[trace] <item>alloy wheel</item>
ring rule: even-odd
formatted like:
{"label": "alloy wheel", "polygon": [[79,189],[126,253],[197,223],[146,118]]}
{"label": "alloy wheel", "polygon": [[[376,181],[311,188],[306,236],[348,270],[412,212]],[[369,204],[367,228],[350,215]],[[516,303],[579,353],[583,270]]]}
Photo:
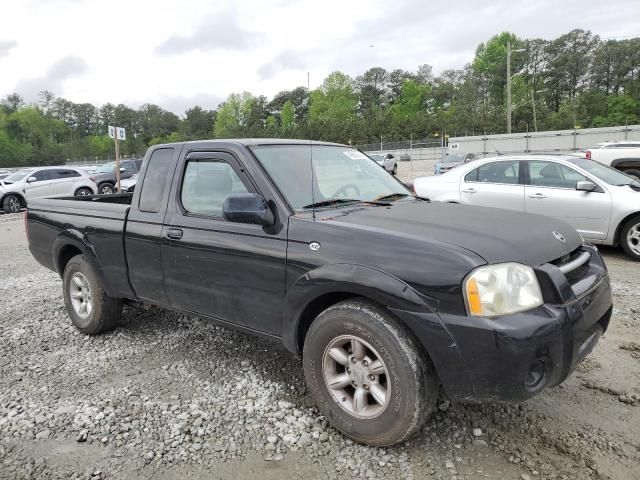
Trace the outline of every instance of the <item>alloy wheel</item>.
{"label": "alloy wheel", "polygon": [[90,286],[86,277],[81,272],[76,272],[71,277],[69,281],[69,293],[72,306],[76,314],[83,319],[87,319],[91,314],[93,310],[93,301]]}
{"label": "alloy wheel", "polygon": [[382,413],[389,403],[388,378],[388,371],[380,355],[369,343],[358,337],[351,335],[342,335],[331,341],[325,350],[323,358],[323,373],[325,384],[339,406],[353,416],[366,419],[374,418]]}
{"label": "alloy wheel", "polygon": [[640,255],[640,221],[629,228],[626,239],[628,246],[631,251],[637,255]]}

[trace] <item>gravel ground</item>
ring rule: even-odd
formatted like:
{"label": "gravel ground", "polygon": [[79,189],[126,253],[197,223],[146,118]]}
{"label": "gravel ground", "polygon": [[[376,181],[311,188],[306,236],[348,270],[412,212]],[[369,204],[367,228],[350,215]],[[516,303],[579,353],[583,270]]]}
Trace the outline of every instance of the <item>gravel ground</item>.
{"label": "gravel ground", "polygon": [[112,333],[91,338],[80,334],[71,325],[63,307],[60,279],[34,262],[27,247],[20,215],[0,217],[0,479],[89,479],[118,478],[136,479],[227,478],[397,478],[473,479],[477,478],[538,479],[640,479],[640,356],[639,267],[614,249],[603,250],[612,278],[616,306],[610,328],[593,353],[566,382],[521,405],[468,406],[451,404],[442,396],[430,422],[412,439],[393,448],[379,449],[354,444],[329,427],[316,409],[304,386],[301,362],[277,344],[229,330],[199,319],[154,309],[125,308],[122,325]]}

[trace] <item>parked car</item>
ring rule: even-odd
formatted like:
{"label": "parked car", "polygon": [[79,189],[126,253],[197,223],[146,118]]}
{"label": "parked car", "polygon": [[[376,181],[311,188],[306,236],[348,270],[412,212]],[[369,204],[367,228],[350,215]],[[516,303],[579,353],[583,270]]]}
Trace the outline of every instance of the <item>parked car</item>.
{"label": "parked car", "polygon": [[613,309],[608,273],[596,248],[584,243],[575,229],[563,221],[519,212],[427,201],[412,195],[406,187],[360,152],[344,145],[281,139],[195,141],[150,147],[140,174],[141,184],[132,195],[103,195],[74,199],[35,200],[25,218],[30,250],[39,263],[61,275],[65,305],[72,322],[82,332],[93,335],[116,327],[124,302],[150,303],[193,314],[282,342],[288,350],[301,355],[307,385],[322,414],[333,427],[359,442],[383,447],[404,440],[419,429],[434,407],[441,385],[450,398],[465,401],[521,401],[565,380],[596,344],[607,327]]}
{"label": "parked car", "polygon": [[473,160],[476,158],[474,154],[445,154],[442,160],[436,163],[434,169],[434,174],[439,175],[448,171],[458,166]]}
{"label": "parked car", "polygon": [[87,196],[95,193],[95,185],[81,169],[73,167],[40,167],[20,170],[0,180],[0,204],[5,213],[16,213],[34,199],[39,198],[58,196]]}
{"label": "parked car", "polygon": [[409,154],[405,153],[400,156],[400,161],[411,161],[411,158]]}
{"label": "parked car", "polygon": [[132,193],[134,191],[137,180],[138,173],[133,175],[127,179],[121,180],[121,188],[122,192]]}
{"label": "parked car", "polygon": [[[100,166],[90,178],[97,186],[99,194],[110,194],[115,192],[116,188],[116,182],[115,161]],[[120,176],[121,180],[129,178],[138,172],[142,163],[142,159],[132,159],[130,160],[122,160],[120,163]]]}
{"label": "parked car", "polygon": [[621,245],[627,255],[636,260],[640,260],[640,182],[635,178],[594,161],[571,155],[561,156],[533,156],[507,156],[483,159],[456,169],[437,177],[422,177],[415,180],[414,187],[417,194],[438,201],[472,204],[540,214],[566,221],[579,231],[584,239],[592,243],[608,245]]}
{"label": "parked car", "polygon": [[396,176],[398,168],[397,165],[397,161],[393,154],[389,153],[385,154],[368,154],[372,159],[386,170]]}
{"label": "parked car", "polygon": [[612,142],[606,142],[599,144],[595,147],[586,150],[585,155],[587,159],[591,159],[621,171],[627,174],[640,178],[640,141],[616,141]]}

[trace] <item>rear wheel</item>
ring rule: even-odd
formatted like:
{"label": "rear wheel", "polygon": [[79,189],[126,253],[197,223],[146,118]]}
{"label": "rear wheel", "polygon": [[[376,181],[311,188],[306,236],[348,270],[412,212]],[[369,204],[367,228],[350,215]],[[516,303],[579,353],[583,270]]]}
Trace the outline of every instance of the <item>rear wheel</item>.
{"label": "rear wheel", "polygon": [[388,446],[401,441],[417,431],[430,414],[437,398],[438,380],[430,360],[422,351],[411,333],[385,310],[367,300],[348,300],[331,307],[320,314],[312,324],[306,336],[303,355],[303,364],[307,383],[320,409],[331,425],[356,441],[375,446]]}
{"label": "rear wheel", "polygon": [[11,194],[6,196],[3,200],[2,205],[3,210],[7,213],[18,213],[22,207],[22,203],[20,197],[17,195]]}
{"label": "rear wheel", "polygon": [[89,188],[83,187],[81,188],[80,188],[75,192],[75,196],[88,196],[93,194],[93,193]]}
{"label": "rear wheel", "polygon": [[396,163],[393,168],[392,173],[394,175],[396,175],[398,171],[398,167]]}
{"label": "rear wheel", "polygon": [[106,183],[107,184],[102,184],[99,189],[101,195],[102,194],[110,194],[114,193],[114,186],[110,184]]}
{"label": "rear wheel", "polygon": [[636,216],[627,221],[620,233],[620,242],[626,254],[633,259],[640,262],[640,216]]}
{"label": "rear wheel", "polygon": [[93,268],[83,255],[77,255],[68,262],[64,270],[63,279],[63,292],[66,309],[75,327],[83,333],[92,335],[112,330],[120,319],[122,308],[122,301],[108,296],[104,291],[99,283],[98,278]]}

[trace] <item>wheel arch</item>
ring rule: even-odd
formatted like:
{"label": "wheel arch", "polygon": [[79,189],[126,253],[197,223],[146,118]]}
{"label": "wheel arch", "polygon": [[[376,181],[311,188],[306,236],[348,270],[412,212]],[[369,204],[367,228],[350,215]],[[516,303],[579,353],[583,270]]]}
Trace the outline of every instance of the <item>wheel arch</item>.
{"label": "wheel arch", "polygon": [[54,242],[52,248],[52,256],[53,264],[60,277],[64,275],[64,270],[68,261],[76,255],[80,254],[84,255],[89,263],[94,269],[102,287],[109,296],[116,296],[104,273],[101,263],[93,247],[84,241],[82,233],[73,229],[68,229],[61,232]]}
{"label": "wheel arch", "polygon": [[319,313],[329,307],[347,299],[360,297],[374,302],[384,308],[393,308],[403,310],[431,312],[430,308],[419,294],[400,279],[374,268],[350,264],[334,264],[323,266],[309,272],[297,279],[287,292],[285,299],[285,312],[282,329],[283,335],[282,339],[286,348],[295,353],[301,353],[306,332]]}
{"label": "wheel arch", "polygon": [[4,193],[0,199],[0,207],[1,207],[4,201],[8,196],[13,195],[17,196],[20,200],[23,207],[27,207],[27,203],[26,199],[22,193],[14,191],[12,191]]}
{"label": "wheel arch", "polygon": [[635,217],[640,217],[640,210],[635,212],[631,213],[626,216],[618,223],[613,240],[613,245],[616,246],[620,245],[620,237],[622,230],[628,221]]}

